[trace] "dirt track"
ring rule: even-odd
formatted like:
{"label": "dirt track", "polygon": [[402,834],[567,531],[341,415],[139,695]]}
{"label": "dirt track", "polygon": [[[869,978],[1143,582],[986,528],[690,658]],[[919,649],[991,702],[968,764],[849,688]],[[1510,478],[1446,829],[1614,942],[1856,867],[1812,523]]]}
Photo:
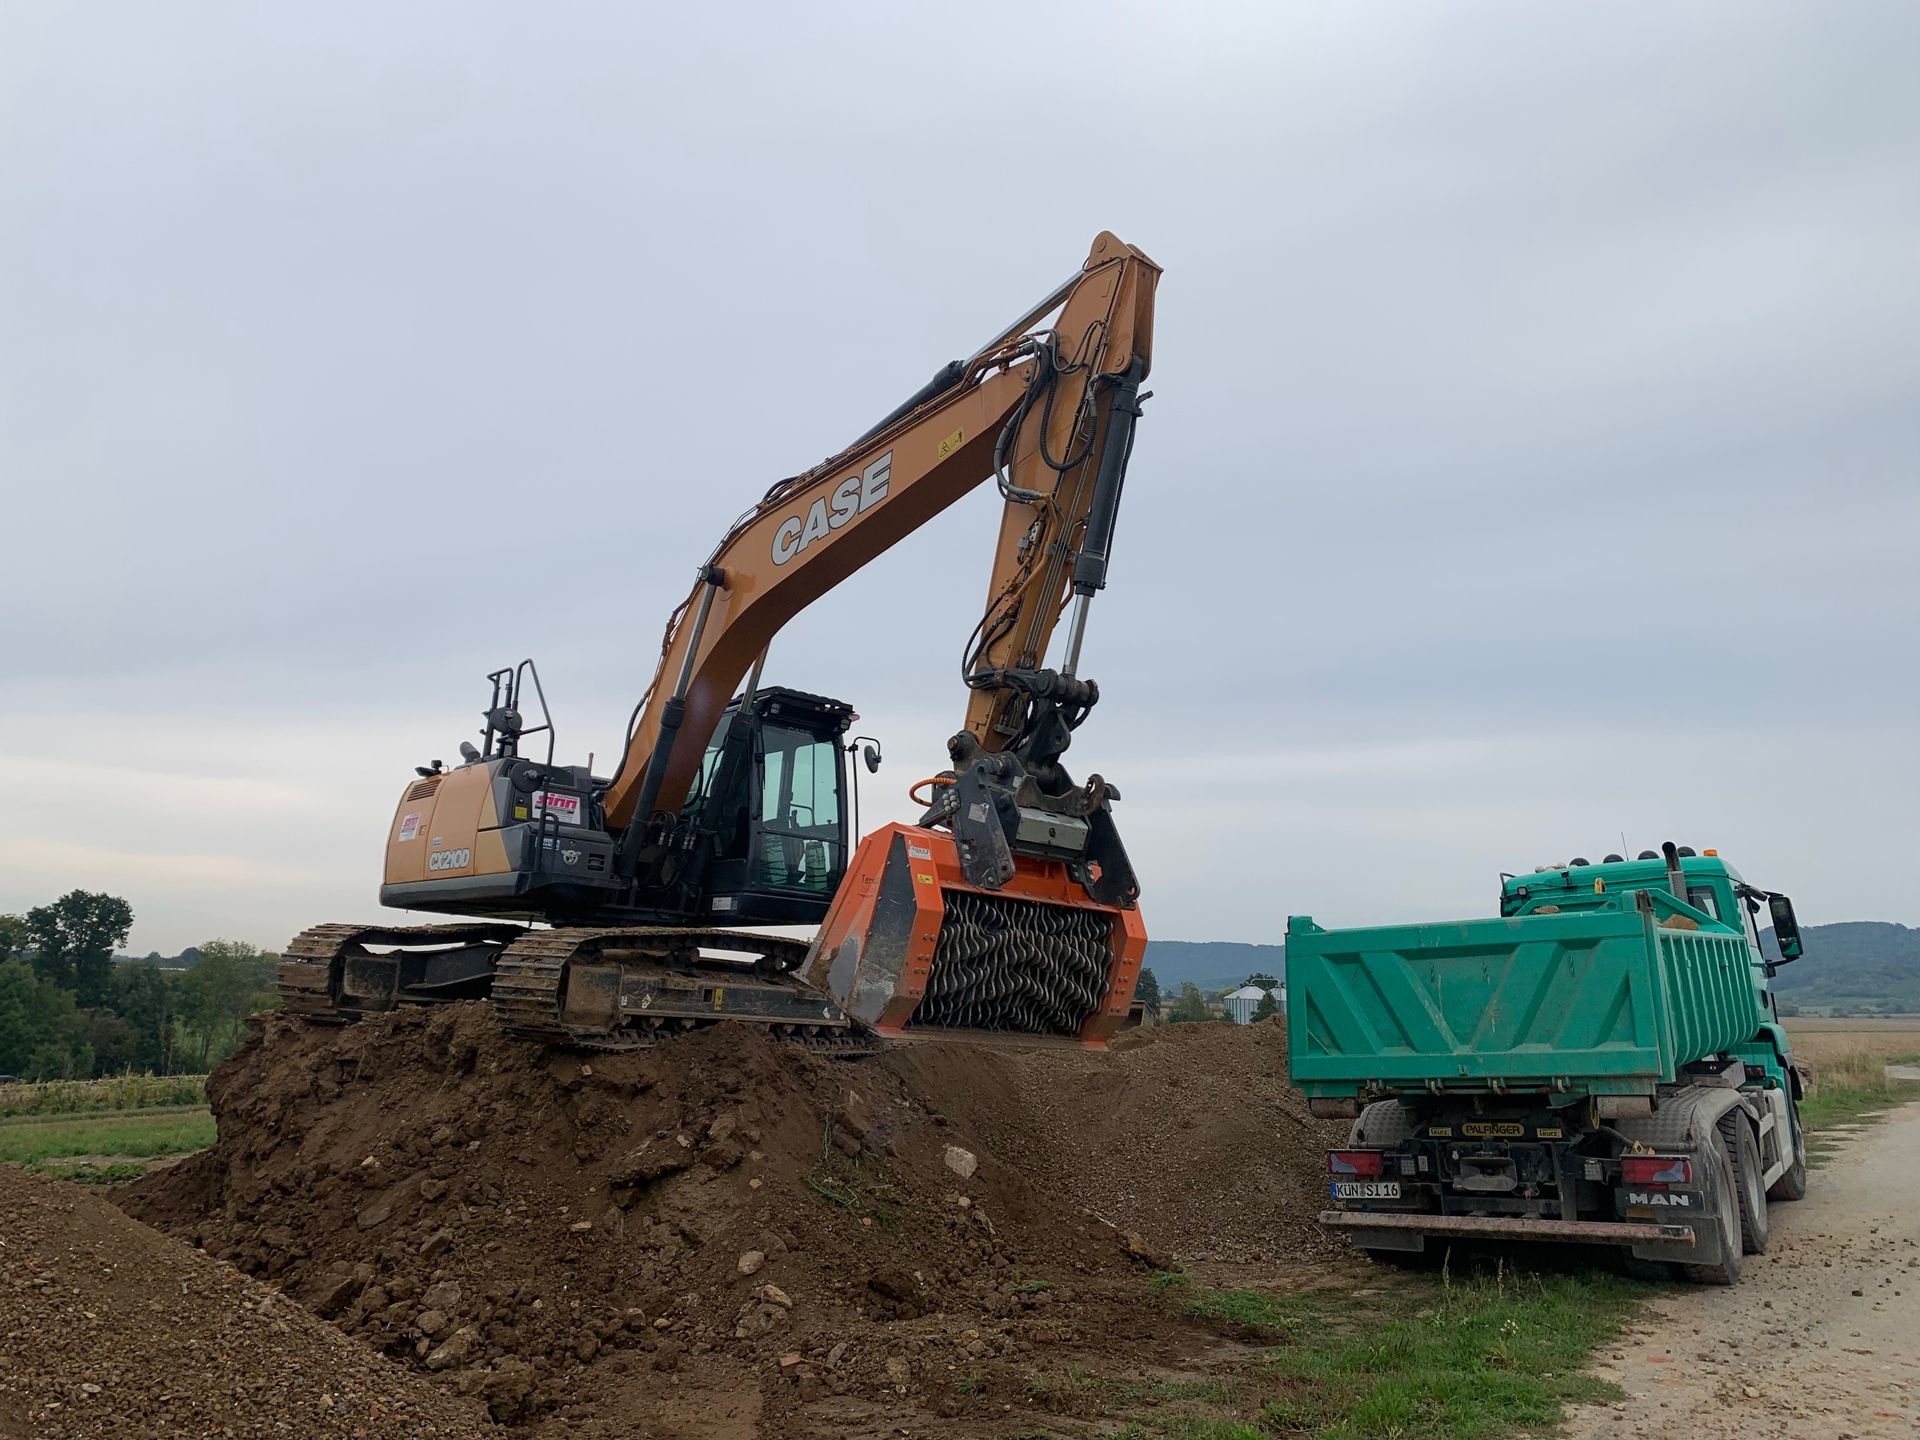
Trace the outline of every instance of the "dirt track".
{"label": "dirt track", "polygon": [[1920,1186],[1920,1104],[1911,1104],[1845,1140],[1825,1167],[1815,1172],[1806,1201],[1772,1207],[1772,1238],[1766,1255],[1749,1256],[1743,1282],[1733,1290],[1682,1289],[1653,1303],[1654,1320],[1609,1357],[1600,1372],[1618,1381],[1631,1397],[1623,1407],[1583,1410],[1570,1426],[1574,1440],[1682,1434],[1707,1440],[1760,1436],[1839,1440],[1913,1436],[1920,1421],[1920,1209],[1912,1201]]}

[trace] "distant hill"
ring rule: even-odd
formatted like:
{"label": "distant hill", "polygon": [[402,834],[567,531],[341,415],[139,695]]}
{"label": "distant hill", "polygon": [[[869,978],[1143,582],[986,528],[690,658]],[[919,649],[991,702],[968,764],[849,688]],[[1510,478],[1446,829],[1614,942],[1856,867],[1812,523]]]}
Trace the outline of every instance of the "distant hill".
{"label": "distant hill", "polygon": [[1265,973],[1285,980],[1285,945],[1216,941],[1149,940],[1144,964],[1153,971],[1164,997],[1171,999],[1183,982],[1191,981],[1204,992],[1237,988],[1250,974]]}
{"label": "distant hill", "polygon": [[[1920,929],[1889,922],[1845,922],[1803,928],[1804,957],[1781,968],[1772,984],[1783,1007],[1803,1013],[1920,1013]],[[1763,951],[1771,960],[1779,957],[1772,930],[1761,933]]]}

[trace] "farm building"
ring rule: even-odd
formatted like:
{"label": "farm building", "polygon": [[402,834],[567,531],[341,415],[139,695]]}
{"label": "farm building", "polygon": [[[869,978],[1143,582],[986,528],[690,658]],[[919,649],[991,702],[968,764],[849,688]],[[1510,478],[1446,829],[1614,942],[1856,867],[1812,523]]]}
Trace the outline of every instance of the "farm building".
{"label": "farm building", "polygon": [[1271,994],[1278,1009],[1284,1013],[1286,1006],[1285,984],[1276,985],[1270,989],[1250,983],[1226,994],[1222,1000],[1227,1018],[1238,1025],[1251,1023],[1262,998]]}

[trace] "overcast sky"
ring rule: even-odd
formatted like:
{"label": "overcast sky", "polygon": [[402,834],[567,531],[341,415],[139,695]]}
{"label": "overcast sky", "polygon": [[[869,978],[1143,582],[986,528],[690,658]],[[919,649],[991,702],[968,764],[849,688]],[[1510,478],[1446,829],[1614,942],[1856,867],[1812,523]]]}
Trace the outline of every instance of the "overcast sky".
{"label": "overcast sky", "polygon": [[[1095,605],[1084,667],[1106,696],[1069,758],[1114,780],[1153,935],[1278,941],[1291,911],[1336,924],[1486,913],[1499,871],[1673,839],[1721,849],[1757,883],[1794,893],[1803,921],[1920,920],[1920,404],[1920,8],[1910,4],[1043,4],[903,5],[69,4],[0,2],[0,629],[7,792],[0,804],[0,912],[85,886],[129,898],[138,953],[226,935],[275,948],[306,924],[373,917],[385,834],[401,784],[477,727],[485,670],[530,653],[540,661],[565,760],[609,755],[651,670],[663,621],[720,532],[771,483],[835,450],[1073,269],[1107,227],[1162,263],[1155,365],[1107,591]],[[908,818],[904,787],[939,766],[965,707],[955,665],[983,599],[998,502],[988,486],[810,610],[775,643],[768,679],[847,698],[888,748],[867,812]]]}

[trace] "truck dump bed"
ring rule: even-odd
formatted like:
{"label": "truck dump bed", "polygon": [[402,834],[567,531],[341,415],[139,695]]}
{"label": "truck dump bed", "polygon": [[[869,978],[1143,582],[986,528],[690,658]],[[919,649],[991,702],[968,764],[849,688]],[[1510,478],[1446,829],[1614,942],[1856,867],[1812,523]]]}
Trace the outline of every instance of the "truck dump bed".
{"label": "truck dump bed", "polygon": [[1644,893],[1623,893],[1592,909],[1457,922],[1325,931],[1306,916],[1290,919],[1287,949],[1291,1073],[1308,1097],[1349,1097],[1392,1091],[1649,1094],[1681,1066],[1750,1040],[1756,1029],[1756,977],[1746,937],[1711,921],[1697,928],[1673,928],[1660,913],[1686,909]]}

